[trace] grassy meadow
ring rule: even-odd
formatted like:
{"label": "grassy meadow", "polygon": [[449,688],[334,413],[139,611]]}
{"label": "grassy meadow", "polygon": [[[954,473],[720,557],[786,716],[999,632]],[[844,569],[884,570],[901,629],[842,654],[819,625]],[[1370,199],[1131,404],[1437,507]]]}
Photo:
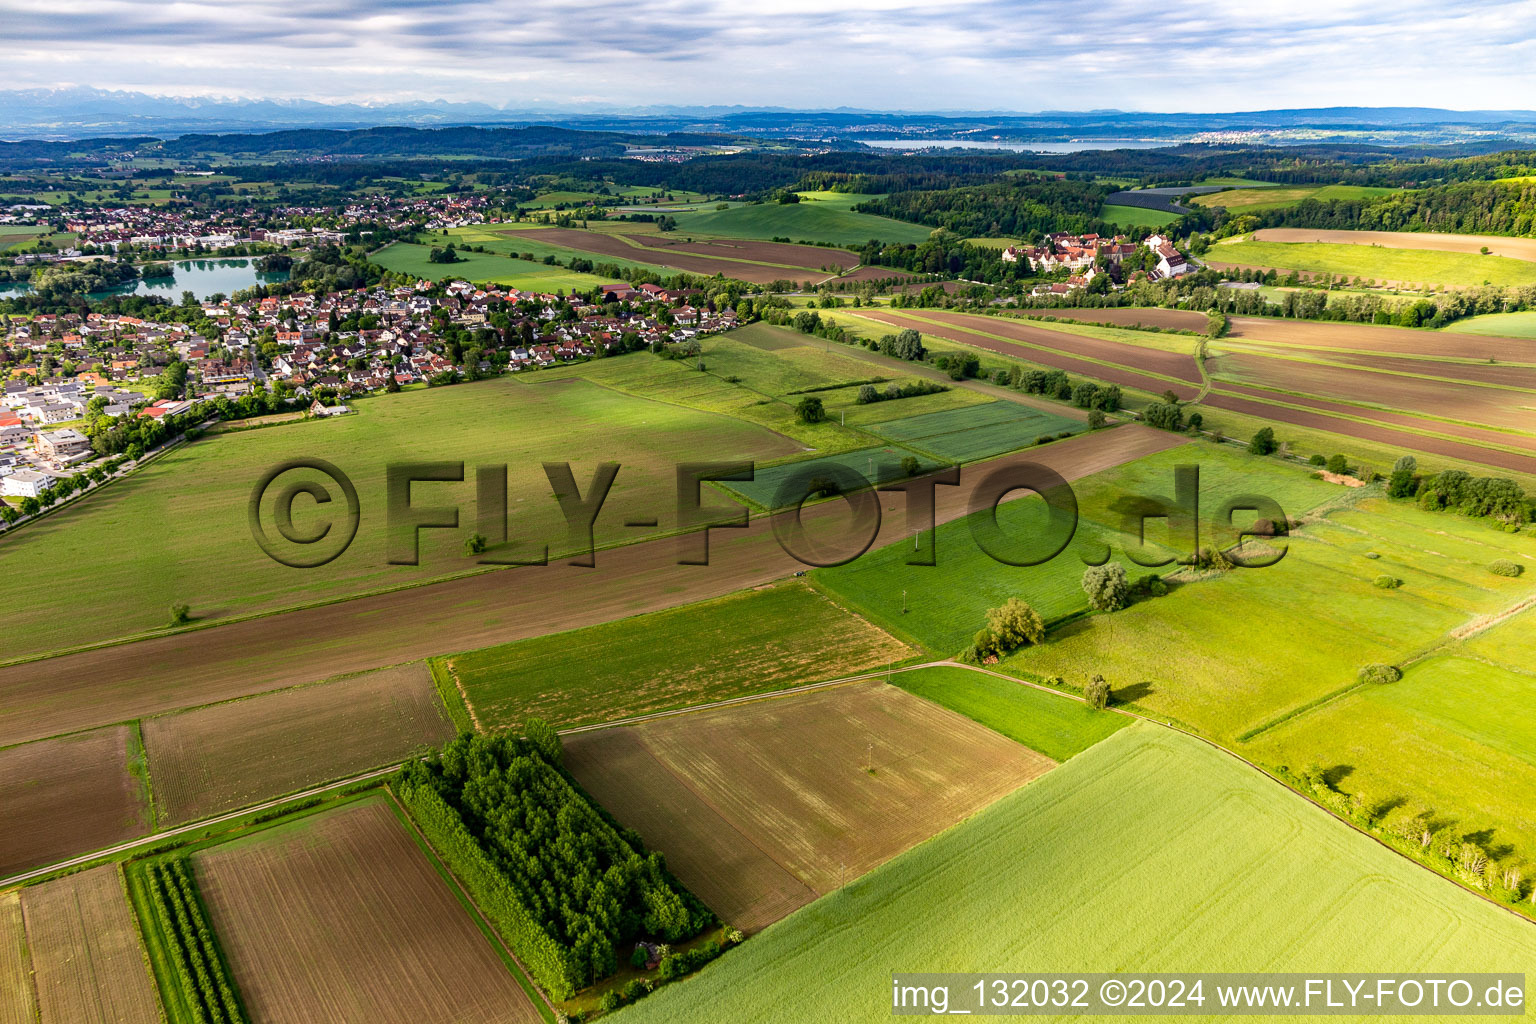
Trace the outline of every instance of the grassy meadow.
{"label": "grassy meadow", "polygon": [[854,211],[850,207],[873,197],[849,193],[801,192],[801,202],[791,204],[763,203],[672,214],[678,221],[677,234],[766,240],[776,238],[857,247],[874,238],[887,243],[917,243],[928,240],[932,227]]}
{"label": "grassy meadow", "polygon": [[1243,240],[1216,244],[1205,256],[1206,260],[1255,267],[1279,268],[1379,281],[1464,287],[1484,285],[1511,286],[1536,283],[1536,263],[1507,257],[1431,250],[1396,249],[1382,246],[1339,243],[1290,243]]}
{"label": "grassy meadow", "polygon": [[[1429,513],[1378,498],[1366,498],[1358,507],[1336,507],[1290,536],[1285,557],[1275,566],[1184,579],[1167,597],[1138,603],[1123,611],[1079,620],[1057,631],[1043,645],[1018,652],[1004,663],[1007,668],[1037,676],[1058,676],[1077,687],[1097,672],[1150,712],[1183,722],[1225,742],[1238,742],[1325,699],[1355,687],[1357,669],[1368,664],[1402,664],[1474,618],[1506,609],[1533,590],[1531,580],[1501,578],[1486,571],[1485,564],[1514,550],[1536,556],[1536,539],[1505,535],[1480,522]],[[1381,575],[1404,581],[1394,590],[1375,585]],[[1256,631],[1264,636],[1263,653],[1252,652]]]}
{"label": "grassy meadow", "polygon": [[494,283],[523,290],[557,293],[566,293],[575,289],[587,290],[605,283],[603,279],[587,274],[492,253],[460,252],[460,261],[452,263],[433,263],[429,261],[430,246],[398,242],[369,256],[371,261],[390,270],[432,280],[467,280],[478,284]]}
{"label": "grassy meadow", "polygon": [[1115,204],[1104,204],[1099,213],[1100,218],[1123,228],[1149,227],[1160,228],[1178,219],[1180,215],[1153,209]]}
{"label": "grassy meadow", "polygon": [[[931,371],[921,377],[903,367],[858,358],[845,348],[783,328],[757,323],[724,334],[701,339],[703,370],[698,359],[664,360],[648,356],[620,361],[599,360],[550,372],[589,380],[630,394],[741,419],[793,439],[801,448],[826,454],[887,444],[878,425],[888,420],[981,405],[991,401],[986,395],[960,386],[927,395],[861,405],[856,400],[860,384],[877,380],[880,389],[936,376]],[[801,423],[795,406],[808,393],[821,399],[827,416],[823,423]]]}
{"label": "grassy meadow", "polygon": [[1521,971],[1536,955],[1536,931],[1353,832],[1259,774],[1197,741],[1138,723],[1121,731],[944,833],[764,930],[694,979],[662,989],[623,1012],[628,1024],[703,1019],[762,1024],[803,1020],[807,1006],[837,1006],[840,1020],[873,1023],[891,1019],[891,971],[965,972],[995,970],[997,964],[1027,964],[1030,971],[1373,971],[1390,962],[1395,970]]}
{"label": "grassy meadow", "polygon": [[482,728],[514,727],[530,717],[541,717],[562,729],[766,692],[853,673],[907,658],[913,652],[882,630],[849,613],[797,580],[697,604],[458,655],[448,663]]}
{"label": "grassy meadow", "polygon": [[933,666],[897,673],[890,678],[894,684],[911,693],[955,711],[1057,761],[1066,761],[1131,723],[1131,718],[1105,711],[1099,711],[1077,701],[980,671],[953,666]]}
{"label": "grassy meadow", "polygon": [[[986,610],[1017,596],[1029,602],[1048,623],[1077,616],[1088,608],[1080,581],[1086,567],[1082,557],[1100,554],[1105,546],[1133,580],[1149,573],[1168,573],[1172,568],[1146,568],[1133,563],[1125,553],[1113,502],[1126,495],[1171,495],[1176,465],[1197,464],[1201,472],[1201,506],[1208,514],[1228,496],[1253,491],[1270,494],[1292,516],[1333,497],[1339,489],[1313,481],[1296,468],[1210,445],[1191,443],[1074,482],[1080,517],[1074,539],[1064,551],[1038,566],[1011,566],[991,558],[974,540],[969,516],[937,528],[937,566],[908,566],[911,544],[903,542],[875,550],[846,565],[816,571],[812,578],[840,600],[932,651],[945,655],[958,652],[984,624]],[[1033,496],[1001,504],[997,522],[1010,537],[1044,538],[1047,524],[1044,502]],[[1168,540],[1166,528],[1154,519],[1147,525],[1147,538],[1156,553],[1168,557],[1158,542]]]}
{"label": "grassy meadow", "polygon": [[[519,255],[531,255],[539,262],[550,256],[564,264],[574,258],[618,266],[630,271],[644,271],[667,279],[679,273],[675,269],[642,260],[624,258],[575,249],[532,238],[524,231],[509,225],[496,225],[493,231],[490,226],[475,225],[449,229],[441,234],[429,236],[428,241],[434,245],[453,244],[461,248],[466,245],[482,247],[493,253],[515,258]],[[564,266],[553,267],[523,260],[513,266],[547,270],[568,274],[573,273]],[[463,253],[467,258],[482,254]],[[637,255],[644,251],[636,248]]]}
{"label": "grassy meadow", "polygon": [[1536,340],[1536,310],[1525,310],[1519,312],[1481,315],[1465,318],[1446,326],[1443,330],[1454,333],[1531,339]]}
{"label": "grassy meadow", "polygon": [[[195,621],[261,612],[419,582],[476,568],[462,546],[475,527],[475,466],[507,463],[511,533],[515,538],[547,540],[558,556],[567,531],[540,462],[570,459],[579,485],[587,488],[595,462],[623,463],[597,524],[598,542],[633,538],[621,525],[628,514],[660,515],[662,529],[671,524],[676,462],[709,458],[773,459],[797,450],[786,438],[739,419],[639,397],[592,384],[535,374],[363,399],[353,415],[209,437],[172,452],[126,478],[0,540],[0,558],[24,577],[53,580],[53,587],[9,590],[0,605],[8,624],[8,657],[138,633],[167,625],[172,603],[189,603]],[[296,570],[267,559],[252,538],[246,508],[254,486],[267,470],[295,457],[325,458],[351,477],[360,495],[361,520],[355,541],[345,554],[321,568]],[[416,484],[416,503],[458,503],[461,529],[421,531],[420,566],[386,565],[385,467],[392,462],[464,461],[466,482]],[[295,525],[303,532],[318,526],[317,506],[303,497],[295,505]],[[601,362],[659,363],[646,353]],[[284,474],[281,483],[312,478],[307,470]]]}
{"label": "grassy meadow", "polygon": [[1305,200],[1323,201],[1367,199],[1399,190],[1391,188],[1335,184],[1319,186],[1274,186],[1262,188],[1238,188],[1227,191],[1196,196],[1191,199],[1193,205],[1209,207],[1224,207],[1235,213],[1247,213],[1293,206]]}

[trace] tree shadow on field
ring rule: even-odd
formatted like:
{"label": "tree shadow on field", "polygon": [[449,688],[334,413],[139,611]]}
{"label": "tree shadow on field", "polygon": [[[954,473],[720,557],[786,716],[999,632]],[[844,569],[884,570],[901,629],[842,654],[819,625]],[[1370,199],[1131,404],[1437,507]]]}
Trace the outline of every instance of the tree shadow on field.
{"label": "tree shadow on field", "polygon": [[1379,821],[1392,812],[1408,805],[1407,797],[1400,795],[1395,795],[1381,800],[1371,805],[1368,809],[1373,818]]}
{"label": "tree shadow on field", "polygon": [[1137,703],[1158,692],[1150,681],[1143,681],[1123,687],[1115,688],[1112,692],[1112,698],[1116,703],[1125,704]]}
{"label": "tree shadow on field", "polygon": [[1340,764],[1324,769],[1322,776],[1328,787],[1338,790],[1341,782],[1349,777],[1355,770],[1354,765]]}

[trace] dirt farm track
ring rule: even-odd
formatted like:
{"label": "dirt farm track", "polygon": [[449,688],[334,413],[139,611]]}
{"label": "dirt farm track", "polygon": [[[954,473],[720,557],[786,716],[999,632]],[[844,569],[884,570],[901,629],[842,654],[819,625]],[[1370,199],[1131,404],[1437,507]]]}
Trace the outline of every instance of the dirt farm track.
{"label": "dirt farm track", "polygon": [[[663,538],[598,553],[596,569],[558,565],[505,569],[395,592],[0,668],[0,746],[360,671],[517,640],[719,596],[788,575],[804,566],[781,550],[765,517],[744,529],[711,531],[709,566],[678,565],[678,540]],[[1031,461],[1050,466],[1068,479],[1076,479],[1181,443],[1183,438],[1130,423],[994,461],[988,467]],[[941,523],[963,515],[979,472],[962,472],[962,486],[937,488],[937,518]],[[844,502],[810,507],[803,516],[808,526],[847,522]],[[904,511],[885,514],[875,544],[888,544],[907,536]]]}

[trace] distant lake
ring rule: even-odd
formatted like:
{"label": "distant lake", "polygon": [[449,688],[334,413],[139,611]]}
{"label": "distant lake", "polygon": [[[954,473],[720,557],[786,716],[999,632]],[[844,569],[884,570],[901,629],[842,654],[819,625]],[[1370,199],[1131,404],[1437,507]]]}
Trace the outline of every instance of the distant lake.
{"label": "distant lake", "polygon": [[[90,293],[89,298],[102,299],[115,295],[159,295],[178,301],[183,291],[192,291],[200,301],[219,293],[230,295],[258,284],[272,284],[286,281],[290,274],[286,271],[265,272],[257,270],[254,258],[235,258],[183,260],[173,262],[174,275],[169,277],[142,279],[99,292]],[[30,291],[30,284],[13,282],[0,282],[0,296],[19,294]]]}
{"label": "distant lake", "polygon": [[1088,151],[1122,149],[1149,149],[1181,145],[1184,140],[1081,140],[1058,142],[1025,142],[985,140],[923,139],[898,138],[894,139],[864,139],[856,140],[872,147],[897,150],[914,150],[930,148],[949,148],[1051,153],[1055,154]]}

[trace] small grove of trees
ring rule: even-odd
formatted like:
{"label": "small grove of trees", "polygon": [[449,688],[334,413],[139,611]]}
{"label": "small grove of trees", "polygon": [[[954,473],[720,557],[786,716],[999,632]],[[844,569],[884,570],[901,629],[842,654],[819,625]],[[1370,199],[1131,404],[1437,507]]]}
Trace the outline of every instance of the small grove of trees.
{"label": "small grove of trees", "polygon": [[1491,518],[1503,523],[1505,531],[1518,532],[1523,524],[1536,520],[1536,498],[1526,494],[1519,484],[1507,478],[1474,477],[1462,470],[1448,470],[1434,475],[1419,475],[1414,457],[1405,455],[1395,462],[1387,484],[1387,493],[1391,498],[1414,499],[1424,510],[1454,512],[1471,517]]}
{"label": "small grove of trees", "polygon": [[975,663],[996,659],[1020,647],[1042,642],[1045,632],[1044,623],[1039,614],[1027,603],[1017,597],[1009,599],[1003,606],[987,610],[985,627],[977,632],[972,643],[960,656],[961,660]]}
{"label": "small grove of trees", "polygon": [[428,262],[436,264],[451,264],[464,261],[451,244],[445,247],[434,247],[429,251]]}
{"label": "small grove of trees", "polygon": [[1084,572],[1081,583],[1091,609],[1102,612],[1112,612],[1124,608],[1130,601],[1130,588],[1124,567],[1118,563],[1111,562],[1104,565],[1090,567]]}
{"label": "small grove of trees", "polygon": [[1183,410],[1177,403],[1164,401],[1148,405],[1143,411],[1143,419],[1147,424],[1162,429],[1172,431],[1181,431],[1184,427]]}
{"label": "small grove of trees", "polygon": [[646,854],[637,834],[620,830],[577,791],[561,770],[559,739],[546,724],[529,722],[523,736],[463,734],[427,760],[409,762],[396,777],[396,790],[418,824],[529,970],[554,998],[561,999],[618,970],[618,950],[644,935],[676,943],[691,938],[714,920],[698,899],[675,887],[658,854]]}
{"label": "small grove of trees", "polygon": [[1278,443],[1275,438],[1273,427],[1264,427],[1254,433],[1250,440],[1249,449],[1255,455],[1269,455],[1278,450]]}
{"label": "small grove of trees", "polygon": [[865,384],[859,387],[855,400],[856,404],[867,404],[937,393],[949,390],[947,386],[928,380],[914,380],[903,384],[889,384],[882,390],[871,384]]}

